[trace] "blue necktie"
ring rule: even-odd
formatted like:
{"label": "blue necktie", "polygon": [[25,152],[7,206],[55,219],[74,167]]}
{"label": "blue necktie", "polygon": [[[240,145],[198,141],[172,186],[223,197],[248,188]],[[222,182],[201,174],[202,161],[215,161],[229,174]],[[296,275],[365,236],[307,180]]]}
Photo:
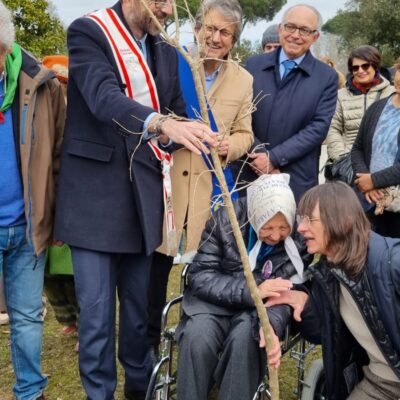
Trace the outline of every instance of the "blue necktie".
{"label": "blue necktie", "polygon": [[282,63],[284,67],[284,72],[282,77],[282,81],[297,65],[297,64],[295,61],[291,60],[286,60],[282,62]]}

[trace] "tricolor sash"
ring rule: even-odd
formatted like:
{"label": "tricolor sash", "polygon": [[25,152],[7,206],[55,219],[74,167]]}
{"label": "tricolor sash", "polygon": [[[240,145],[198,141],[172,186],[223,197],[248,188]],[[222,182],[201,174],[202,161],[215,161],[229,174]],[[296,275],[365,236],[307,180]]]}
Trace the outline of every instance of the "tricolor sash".
{"label": "tricolor sash", "polygon": [[[179,74],[181,86],[186,105],[186,112],[189,118],[198,119],[200,115],[200,107],[195,86],[193,75],[189,65],[182,55],[178,51],[179,69]],[[212,179],[212,187],[213,187],[211,199],[211,203],[212,211],[215,211],[223,201],[221,194],[221,189],[215,173],[213,173],[214,168],[212,164],[212,160],[203,154],[203,159],[207,167],[211,171]],[[235,200],[239,198],[238,192],[232,192],[235,185],[235,181],[231,170],[227,165],[223,170],[228,189],[231,193],[231,199]],[[214,132],[218,132],[218,128],[210,106],[208,104],[206,100],[211,130]]]}
{"label": "tricolor sash", "polygon": [[[145,58],[137,43],[114,10],[110,9],[102,9],[88,15],[87,17],[91,19],[98,25],[105,36],[111,48],[121,81],[124,85],[125,95],[130,98],[144,105],[152,108],[160,113],[160,105],[156,86],[151,72],[148,66]],[[170,170],[173,164],[172,155],[159,148],[157,140],[153,138],[147,142],[147,143],[157,159],[161,162],[162,168],[165,219],[167,230],[167,234],[168,248],[172,250],[176,245],[176,232],[172,204],[172,187],[171,183]]]}

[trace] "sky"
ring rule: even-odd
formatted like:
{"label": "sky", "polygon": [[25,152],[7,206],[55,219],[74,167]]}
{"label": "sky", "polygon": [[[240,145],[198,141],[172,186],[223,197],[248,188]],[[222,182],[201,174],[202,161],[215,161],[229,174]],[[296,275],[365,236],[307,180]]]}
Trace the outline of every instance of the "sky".
{"label": "sky", "polygon": [[[254,42],[261,39],[263,31],[271,24],[280,22],[283,12],[283,10],[297,3],[307,3],[317,8],[323,16],[324,21],[325,21],[334,16],[340,8],[344,8],[346,0],[304,0],[288,0],[286,4],[280,12],[275,17],[273,21],[261,21],[254,25],[247,25],[241,37],[243,39],[248,39]],[[83,15],[96,9],[112,6],[116,1],[112,0],[53,0],[58,15],[65,24],[67,26],[75,19]]]}

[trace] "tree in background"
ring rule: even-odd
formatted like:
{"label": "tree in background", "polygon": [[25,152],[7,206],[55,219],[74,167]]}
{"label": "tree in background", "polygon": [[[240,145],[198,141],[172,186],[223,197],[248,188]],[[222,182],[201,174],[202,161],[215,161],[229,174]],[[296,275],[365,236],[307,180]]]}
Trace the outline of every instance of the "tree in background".
{"label": "tree in background", "polygon": [[340,11],[336,16],[325,23],[322,28],[323,31],[339,35],[342,46],[349,52],[358,46],[367,44],[375,46],[381,51],[385,65],[389,66],[393,65],[395,59],[400,56],[400,9],[398,0],[349,0],[346,4],[346,9]]}
{"label": "tree in background", "polygon": [[253,55],[262,53],[263,51],[261,47],[260,41],[256,41],[254,45],[251,40],[246,39],[242,39],[239,44],[238,42],[235,46],[232,51],[232,58],[236,60],[242,65],[244,65],[248,58]]}
{"label": "tree in background", "polygon": [[[282,7],[286,4],[287,0],[238,0],[243,10],[244,17],[243,22],[244,27],[248,23],[255,23],[261,20],[270,21]],[[185,4],[187,4],[192,16],[194,16],[200,5],[201,1],[199,0],[177,0],[178,15],[181,22],[186,22],[189,18]],[[169,23],[174,23],[171,19]]]}
{"label": "tree in background", "polygon": [[16,30],[16,41],[23,47],[31,52],[36,56],[41,58],[46,55],[53,54],[59,54],[66,53],[66,33],[63,25],[61,21],[55,14],[54,8],[51,1],[43,0],[4,0],[5,5],[12,11],[14,18],[14,22]]}

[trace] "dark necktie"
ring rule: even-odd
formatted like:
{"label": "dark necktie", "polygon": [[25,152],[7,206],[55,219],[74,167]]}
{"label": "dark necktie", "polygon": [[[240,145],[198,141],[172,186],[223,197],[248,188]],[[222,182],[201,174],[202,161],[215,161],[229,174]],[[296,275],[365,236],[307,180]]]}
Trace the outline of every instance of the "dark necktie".
{"label": "dark necktie", "polygon": [[295,61],[291,60],[285,60],[284,62],[283,60],[284,72],[282,77],[282,81],[297,65],[297,64]]}

